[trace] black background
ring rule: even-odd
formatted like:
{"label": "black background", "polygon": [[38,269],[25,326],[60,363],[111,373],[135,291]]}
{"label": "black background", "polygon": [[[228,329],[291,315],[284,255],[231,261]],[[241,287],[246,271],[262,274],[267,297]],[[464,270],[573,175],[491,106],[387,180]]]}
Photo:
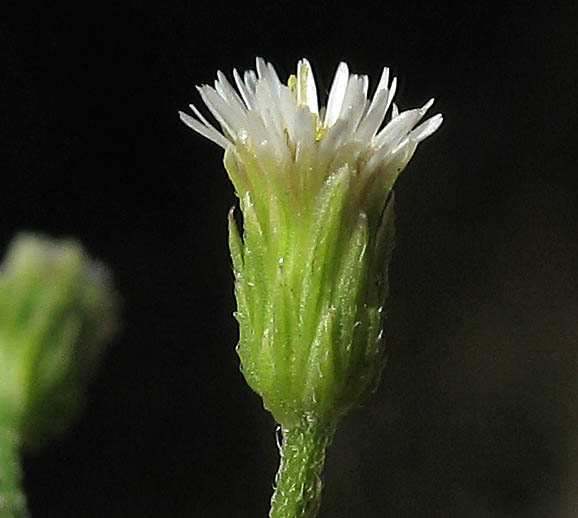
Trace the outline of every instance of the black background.
{"label": "black background", "polygon": [[451,2],[338,4],[271,0],[267,2],[165,2],[66,3],[31,2],[0,18],[0,47],[3,51],[1,113],[1,247],[21,228],[80,238],[94,255],[109,263],[124,301],[122,330],[92,387],[89,404],[80,422],[68,435],[38,455],[25,457],[26,487],[34,517],[265,517],[277,462],[273,423],[238,371],[231,276],[226,241],[225,213],[236,201],[221,163],[221,150],[180,124],[176,111],[199,99],[193,85],[212,82],[217,70],[252,69],[255,55],[265,56],[286,77],[303,55],[309,57],[324,91],[340,59],[376,80],[385,64],[401,79],[397,101],[402,109],[418,106],[433,95],[446,119],[442,128],[422,145],[397,185],[398,241],[393,261],[387,332],[390,354],[382,385],[368,403],[345,418],[329,453],[321,517],[578,517],[578,345],[577,42],[578,16],[568,2],[519,3]]}

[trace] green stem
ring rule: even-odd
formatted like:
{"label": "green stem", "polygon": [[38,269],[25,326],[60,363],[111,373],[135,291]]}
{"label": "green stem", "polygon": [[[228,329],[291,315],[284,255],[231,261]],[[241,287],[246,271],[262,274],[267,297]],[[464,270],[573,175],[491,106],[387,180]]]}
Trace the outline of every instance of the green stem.
{"label": "green stem", "polygon": [[4,426],[0,422],[0,518],[28,518],[29,514],[27,508],[25,495],[22,489],[22,471],[20,462],[18,436],[13,429]]}
{"label": "green stem", "polygon": [[324,465],[326,449],[331,441],[334,431],[333,427],[325,425],[313,420],[305,420],[293,428],[281,430],[283,434],[282,445],[280,449],[281,458],[279,470],[276,477],[276,487],[271,502],[270,518],[313,518],[317,516],[321,499],[322,483],[321,477]]}

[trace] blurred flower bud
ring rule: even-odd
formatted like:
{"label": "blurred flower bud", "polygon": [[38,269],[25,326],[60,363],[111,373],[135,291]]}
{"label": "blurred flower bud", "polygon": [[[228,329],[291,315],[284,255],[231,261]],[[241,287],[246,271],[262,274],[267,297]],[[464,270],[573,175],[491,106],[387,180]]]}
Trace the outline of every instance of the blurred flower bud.
{"label": "blurred flower bud", "polygon": [[10,428],[20,435],[20,440],[25,447],[37,447],[66,429],[81,408],[87,384],[93,374],[117,324],[117,296],[112,288],[107,270],[101,264],[91,260],[78,242],[70,239],[56,240],[32,234],[21,234],[14,239],[0,268],[0,418],[5,426]]}

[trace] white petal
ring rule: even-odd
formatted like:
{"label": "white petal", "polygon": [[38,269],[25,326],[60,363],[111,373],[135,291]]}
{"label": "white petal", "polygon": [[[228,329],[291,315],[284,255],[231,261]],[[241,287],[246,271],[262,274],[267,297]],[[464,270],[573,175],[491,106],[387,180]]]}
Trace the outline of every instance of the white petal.
{"label": "white petal", "polygon": [[341,111],[343,101],[347,88],[349,76],[348,64],[341,62],[338,67],[329,94],[324,122],[325,127],[331,127],[337,120]]}
{"label": "white petal", "polygon": [[437,114],[432,117],[421,124],[409,134],[411,138],[420,142],[422,141],[434,133],[441,125],[443,121],[443,117],[441,114]]}
{"label": "white petal", "polygon": [[388,94],[387,90],[380,89],[374,98],[369,108],[367,113],[359,125],[356,136],[360,141],[367,141],[373,137],[384,120],[387,109]]}
{"label": "white petal", "polygon": [[[389,88],[387,105],[386,110],[387,113],[387,110],[391,104],[395,95],[397,87],[397,77],[394,77],[391,84]],[[396,108],[397,111],[397,105],[395,108]]]}
{"label": "white petal", "polygon": [[338,118],[350,119],[351,123],[351,128],[352,132],[356,128],[364,113],[366,97],[363,92],[363,79],[356,75],[352,75],[349,80],[346,92],[342,104],[342,108]]}
{"label": "white petal", "polygon": [[299,61],[297,71],[297,97],[298,103],[307,105],[312,113],[318,114],[318,99],[316,85],[311,66],[307,59],[303,59]]}
{"label": "white petal", "polygon": [[249,111],[247,115],[247,134],[251,137],[253,141],[257,143],[261,143],[265,141],[269,141],[270,139],[267,127],[265,125],[263,120],[257,112],[253,111]]}
{"label": "white petal", "polygon": [[361,78],[362,79],[363,91],[365,98],[367,98],[369,85],[369,79],[367,75],[362,75]]}
{"label": "white petal", "polygon": [[308,150],[313,147],[315,140],[315,124],[313,115],[308,109],[301,107],[297,110],[295,124],[295,131],[298,136],[299,134],[298,143],[301,150]]}
{"label": "white petal", "polygon": [[224,107],[226,114],[227,112],[227,108],[225,103],[215,91],[215,96],[219,99],[216,105],[213,101],[213,99],[209,98],[209,92],[214,92],[213,88],[207,85],[202,85],[204,86],[196,87],[203,101],[211,113],[220,125],[223,130],[230,136],[234,138],[235,133],[221,112]]}
{"label": "white petal", "polygon": [[384,67],[373,98],[366,111],[359,126],[356,136],[360,141],[371,139],[376,133],[384,119],[385,115],[394,96],[397,82],[395,77],[391,86],[388,90],[389,73],[389,69]]}
{"label": "white petal", "polygon": [[375,91],[374,98],[378,94],[380,90],[387,90],[388,88],[389,76],[389,69],[388,67],[384,67],[378,84]]}
{"label": "white petal", "polygon": [[256,74],[253,70],[249,70],[244,72],[244,81],[247,88],[253,95],[255,92],[257,81],[257,76]]}
{"label": "white petal", "polygon": [[349,135],[350,129],[349,125],[350,121],[342,119],[339,119],[328,131],[320,143],[319,151],[326,159],[325,155],[332,154],[337,150],[345,138],[345,137]]}
{"label": "white petal", "polygon": [[273,153],[276,158],[282,161],[286,161],[290,160],[290,151],[287,145],[287,142],[284,134],[280,133],[276,127],[272,129],[268,128],[267,130],[270,144],[271,143]]}
{"label": "white petal", "polygon": [[396,170],[404,167],[411,156],[408,159],[408,152],[414,153],[417,143],[412,141],[410,146],[408,146],[409,140],[407,137],[395,148],[391,148],[390,146],[383,146],[375,152],[365,166],[365,172],[370,173],[375,169],[379,167],[383,168],[388,166],[393,165]]}
{"label": "white petal", "polygon": [[432,104],[434,100],[430,99],[422,108],[405,111],[393,118],[390,122],[379,134],[375,136],[373,144],[375,148],[379,148],[383,146],[394,147],[408,134],[423,117]]}
{"label": "white petal", "polygon": [[253,109],[253,98],[254,92],[250,92],[245,83],[241,78],[236,68],[233,72],[234,79],[237,87],[245,104],[248,109]]}
{"label": "white petal", "polygon": [[425,114],[433,104],[434,104],[435,100],[434,98],[431,98],[420,110]]}
{"label": "white petal", "polygon": [[179,111],[179,115],[181,120],[188,126],[197,132],[220,146],[224,149],[227,149],[231,143],[231,142],[215,129],[204,125],[189,115],[183,112]]}
{"label": "white petal", "polygon": [[258,78],[261,79],[268,77],[269,73],[266,63],[264,59],[260,57],[256,57],[256,69]]}
{"label": "white petal", "polygon": [[267,63],[267,66],[269,70],[270,76],[275,82],[281,84],[281,82],[276,71],[274,67],[271,63]]}
{"label": "white petal", "polygon": [[296,120],[298,108],[292,95],[289,88],[285,87],[281,89],[279,98],[281,114],[284,122],[285,127],[289,135],[290,139],[295,143],[298,138],[298,133],[296,127]]}
{"label": "white petal", "polygon": [[266,128],[267,134],[267,139],[273,147],[274,154],[280,159],[289,159],[289,152],[286,141],[285,130],[286,125],[281,112],[278,89],[280,85],[275,84],[275,81],[271,79],[270,72],[265,66],[264,61],[260,60],[258,64],[262,78],[257,81],[254,100],[254,112],[258,114]]}
{"label": "white petal", "polygon": [[267,81],[259,81],[256,86],[255,101],[255,109],[260,115],[268,128],[277,128],[278,130],[282,130],[284,126],[279,104],[280,104],[275,97],[276,97]]}
{"label": "white petal", "polygon": [[258,57],[256,60],[257,75],[259,83],[267,85],[268,88],[275,102],[277,100],[279,88],[281,84],[277,75],[275,69],[262,58]]}
{"label": "white petal", "polygon": [[243,129],[246,116],[241,110],[236,110],[223,99],[212,87],[206,85],[197,89],[203,100],[215,118],[221,126],[231,137],[235,138],[239,130]]}
{"label": "white petal", "polygon": [[202,114],[196,107],[194,104],[189,104],[189,106],[201,122],[205,125],[209,127],[213,127],[213,126]]}
{"label": "white petal", "polygon": [[377,102],[383,102],[382,98],[385,94],[384,116],[391,103],[396,91],[397,83],[397,78],[393,79],[391,86],[388,86],[389,70],[386,66],[383,71],[368,112],[373,111]]}
{"label": "white petal", "polygon": [[262,77],[261,81],[266,84],[270,91],[275,104],[277,104],[280,90],[283,85],[281,83],[273,66],[265,62],[265,66],[262,70],[263,77]]}
{"label": "white petal", "polygon": [[397,145],[401,139],[403,139],[410,132],[421,117],[419,109],[405,111],[388,123],[378,135],[374,139],[373,146],[377,149],[383,147],[387,147],[391,149]]}
{"label": "white petal", "polygon": [[245,106],[242,100],[237,93],[224,74],[220,71],[218,71],[217,74],[218,79],[215,83],[215,88],[220,95],[231,105],[235,105],[242,110],[244,110]]}

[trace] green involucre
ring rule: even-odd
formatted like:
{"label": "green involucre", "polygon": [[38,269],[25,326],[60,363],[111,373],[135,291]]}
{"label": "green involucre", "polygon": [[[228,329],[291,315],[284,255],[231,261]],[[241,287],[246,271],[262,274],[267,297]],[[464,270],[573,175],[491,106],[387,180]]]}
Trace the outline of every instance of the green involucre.
{"label": "green involucre", "polygon": [[[382,309],[387,292],[387,265],[393,245],[393,197],[383,192],[381,204],[372,203],[369,207],[363,203],[363,184],[355,165],[345,162],[328,175],[316,175],[306,168],[268,171],[252,157],[250,152],[241,148],[237,156],[227,152],[225,164],[239,196],[243,222],[242,238],[231,210],[229,217],[229,242],[235,277],[236,315],[240,328],[238,349],[243,374],[251,387],[262,396],[265,405],[284,428],[290,429],[302,421],[303,416],[314,416],[317,421],[332,424],[375,387],[383,366]],[[315,176],[324,178],[314,190],[301,186]]]}

